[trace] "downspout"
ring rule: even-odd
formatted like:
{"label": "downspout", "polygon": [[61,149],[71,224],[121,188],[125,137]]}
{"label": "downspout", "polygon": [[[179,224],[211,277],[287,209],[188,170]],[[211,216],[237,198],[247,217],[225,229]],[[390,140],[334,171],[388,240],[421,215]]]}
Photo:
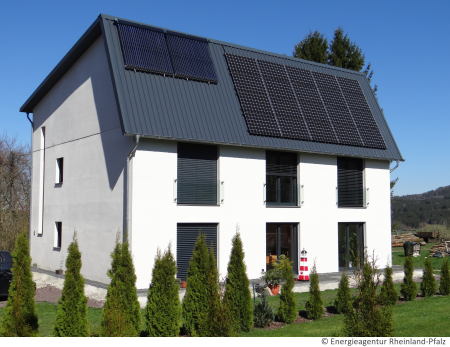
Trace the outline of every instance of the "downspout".
{"label": "downspout", "polygon": [[391,173],[398,168],[399,164],[399,160],[396,160],[397,163],[395,167],[391,169],[390,168],[390,173]]}
{"label": "downspout", "polygon": [[30,191],[30,211],[28,227],[29,229],[29,238],[28,236],[29,242],[31,239],[31,228],[32,208],[32,202],[33,182],[33,139],[34,125],[33,121],[29,118],[29,114],[27,111],[27,117],[31,125],[31,164]]}
{"label": "downspout", "polygon": [[135,138],[135,145],[127,156],[127,168],[126,181],[127,193],[126,220],[126,227],[127,239],[129,243],[130,251],[132,247],[131,240],[131,223],[130,219],[131,213],[131,193],[132,181],[130,177],[130,163],[131,159],[135,152],[139,144],[140,135],[136,135]]}

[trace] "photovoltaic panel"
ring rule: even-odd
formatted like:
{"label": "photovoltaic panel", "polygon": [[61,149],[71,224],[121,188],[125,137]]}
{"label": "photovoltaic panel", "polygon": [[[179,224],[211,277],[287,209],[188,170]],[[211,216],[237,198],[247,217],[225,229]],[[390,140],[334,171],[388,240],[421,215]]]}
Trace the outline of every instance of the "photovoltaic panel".
{"label": "photovoltaic panel", "polygon": [[217,76],[211,57],[207,42],[197,40],[175,35],[167,34],[167,41],[170,48],[170,51],[176,76],[206,82],[217,83]]}
{"label": "photovoltaic panel", "polygon": [[256,135],[261,135],[279,137],[282,135],[280,130],[265,89],[264,84],[255,59],[245,57],[231,54],[225,54],[231,74],[241,105],[246,121],[248,127],[249,133]]}
{"label": "photovoltaic panel", "polygon": [[341,77],[337,77],[340,86],[360,133],[366,147],[385,149],[386,145],[377,125],[358,81]]}
{"label": "photovoltaic panel", "polygon": [[123,54],[124,63],[126,68],[140,71],[163,74],[173,75],[173,70],[167,45],[165,40],[164,33],[145,29],[129,25],[118,23],[117,26]]}
{"label": "photovoltaic panel", "polygon": [[313,140],[319,142],[334,143],[338,143],[336,136],[317,89],[312,75],[310,71],[289,66],[286,66],[293,88],[298,100]]}
{"label": "photovoltaic panel", "polygon": [[328,114],[331,120],[340,144],[359,146],[364,146],[351,114],[350,113],[335,76],[313,71],[312,73]]}
{"label": "photovoltaic panel", "polygon": [[281,129],[283,137],[288,138],[306,140],[311,140],[309,133],[302,114],[290,84],[284,65],[258,60],[258,64],[270,98],[279,125]]}

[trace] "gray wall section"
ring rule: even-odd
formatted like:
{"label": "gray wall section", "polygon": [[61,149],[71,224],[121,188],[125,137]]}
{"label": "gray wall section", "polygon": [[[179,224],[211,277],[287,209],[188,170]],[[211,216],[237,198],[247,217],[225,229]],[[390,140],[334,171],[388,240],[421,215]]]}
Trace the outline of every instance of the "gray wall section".
{"label": "gray wall section", "polygon": [[[31,254],[33,261],[41,268],[49,270],[59,269],[62,263],[64,268],[68,247],[75,229],[78,233],[78,239],[83,261],[82,274],[89,279],[102,282],[109,282],[106,272],[110,267],[111,260],[109,256],[113,249],[117,231],[125,229],[125,195],[126,156],[133,146],[133,139],[123,135],[114,95],[114,91],[104,45],[103,37],[99,37],[91,46],[40,102],[34,109],[33,156],[33,184],[31,230]],[[40,146],[40,132],[43,125],[46,130],[43,236],[38,235]],[[62,221],[62,247],[60,251],[53,250],[55,221]],[[64,157],[64,181],[61,186],[55,185],[56,161],[58,157]]]}

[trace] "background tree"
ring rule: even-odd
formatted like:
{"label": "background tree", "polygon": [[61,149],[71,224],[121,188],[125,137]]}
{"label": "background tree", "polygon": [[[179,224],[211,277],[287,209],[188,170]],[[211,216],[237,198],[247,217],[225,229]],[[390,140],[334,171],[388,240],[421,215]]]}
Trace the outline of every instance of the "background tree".
{"label": "background tree", "polygon": [[309,298],[305,305],[306,310],[308,319],[313,319],[313,320],[321,318],[323,316],[324,310],[323,303],[319,286],[319,279],[316,267],[316,263],[314,260],[314,264],[310,273],[310,285],[309,294],[310,292]]}
{"label": "background tree", "polygon": [[148,299],[145,311],[146,329],[148,336],[155,337],[175,337],[179,335],[181,319],[181,305],[179,297],[179,286],[175,283],[174,278],[177,272],[176,264],[171,249],[171,243],[163,255],[158,247],[154,266],[152,272],[152,281],[148,293]]}
{"label": "background tree", "polygon": [[78,245],[76,232],[74,232],[73,240],[68,247],[68,255],[66,261],[66,266],[67,270],[65,274],[64,286],[62,291],[62,295],[60,298],[53,332],[53,336],[58,337],[89,337],[89,324],[87,316],[87,299],[84,294],[85,281],[80,272],[82,266],[81,255]]}
{"label": "background tree", "polygon": [[13,259],[12,278],[9,290],[9,294],[4,313],[0,326],[0,336],[7,337],[26,337],[39,336],[38,327],[39,329],[37,312],[35,300],[35,285],[32,279],[31,266],[31,258],[29,252],[28,234],[25,226],[17,238],[12,255]]}
{"label": "background tree", "polygon": [[353,42],[351,42],[347,34],[344,34],[344,30],[340,27],[334,31],[334,36],[329,48],[328,57],[329,64],[333,66],[339,67],[356,71],[361,71],[364,65],[365,60],[365,56],[360,48]]}
{"label": "background tree", "polygon": [[288,324],[294,322],[298,315],[298,312],[295,299],[294,294],[292,290],[295,283],[292,266],[292,262],[286,257],[282,259],[283,266],[282,267],[283,270],[282,275],[285,281],[281,289],[280,302],[280,306],[278,312],[278,319],[283,322]]}
{"label": "background tree", "polygon": [[407,256],[405,261],[404,268],[404,277],[403,282],[401,285],[401,293],[407,301],[411,301],[415,299],[417,295],[417,286],[415,282],[413,280],[413,274],[414,270],[411,256]]}
{"label": "background tree", "polygon": [[[102,312],[101,326],[100,335],[104,337],[112,337],[139,336],[140,332],[140,326],[138,330],[136,326],[137,317],[132,317],[134,310],[135,304],[128,301],[134,294],[126,292],[133,289],[129,287],[133,276],[135,279],[134,267],[130,268],[125,266],[123,258],[123,246],[120,242],[120,233],[118,232],[116,238],[116,242],[115,247],[111,255],[112,260],[111,267],[107,274],[111,279],[108,289],[105,303]],[[129,274],[130,270],[134,273]],[[134,293],[136,294],[135,286]],[[128,246],[126,250],[128,253]]]}
{"label": "background tree", "polygon": [[441,277],[439,290],[442,295],[450,295],[450,275],[449,268],[448,259],[446,256],[443,261],[441,269]]}
{"label": "background tree", "polygon": [[352,297],[350,291],[349,283],[349,279],[345,271],[344,271],[342,275],[340,280],[337,294],[335,300],[334,305],[339,314],[343,314],[347,312],[351,307],[352,303]]}
{"label": "background tree", "polygon": [[230,310],[236,319],[238,326],[238,330],[243,331],[250,331],[253,326],[253,309],[251,301],[251,294],[249,288],[250,284],[246,272],[246,266],[244,262],[245,254],[243,250],[243,244],[240,235],[238,225],[237,227],[237,231],[232,240],[232,248],[228,265],[228,276],[226,280],[226,286],[224,299]]}
{"label": "background tree", "polygon": [[436,294],[436,285],[435,278],[434,278],[432,265],[430,257],[426,257],[424,262],[423,277],[422,281],[420,285],[420,289],[422,293],[423,296],[427,297],[432,296]]}
{"label": "background tree", "polygon": [[387,265],[384,271],[384,278],[383,283],[381,288],[380,299],[380,300],[382,304],[387,306],[394,305],[397,303],[398,299],[398,295],[397,291],[394,286],[392,275],[393,273],[393,268],[388,265]]}
{"label": "background tree", "polygon": [[327,51],[328,53],[328,42],[324,35],[320,33],[317,30],[313,32],[311,30],[304,38],[304,39],[294,46],[293,56],[297,58],[303,59],[320,63],[326,64],[328,60]]}
{"label": "background tree", "polygon": [[0,136],[0,249],[7,251],[12,252],[14,248],[15,242],[23,227],[23,225],[28,224],[30,209],[30,188],[31,166],[31,153],[29,145],[23,145],[18,143],[16,137],[9,138],[6,133]]}
{"label": "background tree", "polygon": [[190,260],[187,276],[187,287],[185,296],[182,305],[182,311],[184,327],[189,335],[194,336],[209,336],[208,326],[205,323],[209,317],[209,301],[210,293],[207,286],[209,263],[209,256],[206,241],[206,236],[200,232],[193,250],[193,255]]}

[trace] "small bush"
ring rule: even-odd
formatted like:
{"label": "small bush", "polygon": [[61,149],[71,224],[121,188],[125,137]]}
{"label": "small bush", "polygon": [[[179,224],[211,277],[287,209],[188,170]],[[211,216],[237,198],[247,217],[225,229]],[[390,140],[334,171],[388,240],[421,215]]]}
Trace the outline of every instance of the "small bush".
{"label": "small bush", "polygon": [[179,297],[179,285],[175,283],[174,278],[177,272],[176,264],[171,249],[170,243],[168,249],[163,255],[158,247],[152,274],[152,283],[149,288],[147,304],[145,310],[146,332],[150,337],[175,337],[179,335],[181,319],[181,305]]}
{"label": "small bush", "polygon": [[32,337],[39,336],[39,328],[37,312],[35,300],[35,284],[32,279],[28,234],[25,227],[16,240],[14,249],[12,253],[13,262],[11,283],[9,290],[9,294],[0,327],[0,336],[7,337]]}
{"label": "small bush", "polygon": [[387,265],[384,272],[384,278],[383,283],[381,288],[380,299],[381,303],[386,306],[394,305],[397,303],[398,299],[398,294],[394,286],[393,279],[392,280],[393,268],[388,265]]}
{"label": "small bush", "polygon": [[288,324],[293,322],[297,318],[298,314],[294,294],[292,290],[294,286],[295,282],[293,272],[292,265],[288,258],[285,258],[282,260],[283,264],[282,268],[283,273],[283,277],[285,281],[283,285],[281,290],[280,301],[280,305],[277,316],[280,321]]}
{"label": "small bush", "polygon": [[68,247],[68,255],[66,261],[66,266],[67,270],[65,276],[64,284],[57,311],[56,320],[53,331],[53,337],[90,337],[88,317],[87,319],[87,299],[84,293],[85,280],[80,272],[82,266],[81,255],[78,245],[76,232],[74,232],[73,240]]}
{"label": "small bush", "polygon": [[310,295],[308,300],[305,305],[308,320],[309,318],[314,320],[318,319],[322,317],[324,312],[323,302],[321,297],[321,293],[319,287],[319,279],[316,267],[315,261],[312,270],[310,273],[310,290],[309,288]]}
{"label": "small bush", "polygon": [[267,326],[274,321],[275,316],[273,307],[269,303],[265,295],[264,295],[260,298],[259,298],[254,306],[253,313],[253,318],[255,327],[263,328]]}
{"label": "small bush", "polygon": [[422,293],[423,296],[426,297],[432,296],[436,294],[436,285],[435,278],[434,278],[432,265],[430,257],[426,257],[424,262],[423,277],[422,281],[420,285],[420,289]]}
{"label": "small bush", "polygon": [[413,280],[413,274],[414,270],[413,266],[412,257],[408,256],[405,261],[404,268],[404,277],[403,282],[401,285],[401,293],[407,301],[411,301],[415,299],[417,295],[417,286],[415,282]]}
{"label": "small bush", "polygon": [[450,293],[450,277],[449,266],[447,256],[443,261],[441,269],[441,277],[439,290],[442,295],[449,295]]}
{"label": "small bush", "polygon": [[352,302],[352,297],[350,291],[349,283],[349,279],[345,271],[344,271],[342,275],[340,280],[337,294],[335,300],[334,305],[338,313],[342,314],[346,313],[350,308],[351,310]]}

